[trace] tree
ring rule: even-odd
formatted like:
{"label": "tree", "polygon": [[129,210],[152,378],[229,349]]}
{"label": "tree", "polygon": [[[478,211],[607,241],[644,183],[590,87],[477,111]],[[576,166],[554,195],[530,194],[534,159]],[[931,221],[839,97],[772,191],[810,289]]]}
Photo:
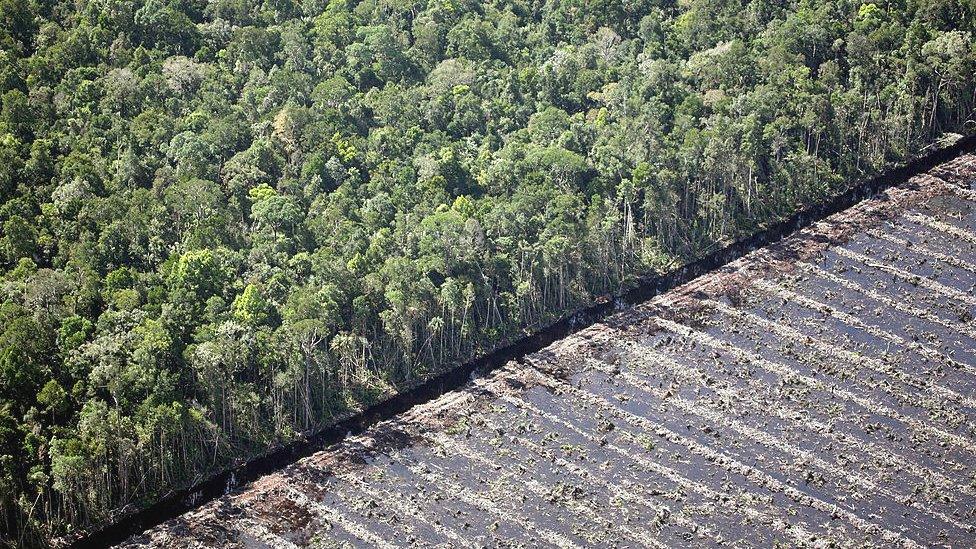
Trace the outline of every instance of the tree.
{"label": "tree", "polygon": [[0,134],[7,132],[22,141],[28,141],[32,139],[34,133],[33,128],[33,113],[27,97],[20,89],[12,89],[0,96]]}
{"label": "tree", "polygon": [[171,294],[174,301],[184,302],[189,301],[198,306],[200,301],[204,301],[209,297],[223,294],[226,283],[232,274],[226,262],[229,258],[227,252],[221,249],[188,250],[178,258],[168,278]]}
{"label": "tree", "polygon": [[13,263],[22,258],[32,258],[37,251],[37,234],[32,224],[19,215],[13,215],[3,223],[3,236],[0,240],[0,247],[2,247],[6,262]]}
{"label": "tree", "polygon": [[42,406],[46,412],[50,414],[54,423],[58,423],[58,418],[63,416],[68,410],[69,403],[68,398],[68,394],[62,386],[57,381],[52,379],[45,384],[37,396],[37,402]]}
{"label": "tree", "polygon": [[287,236],[304,217],[295,200],[288,196],[280,195],[268,186],[253,188],[249,193],[252,201],[251,215],[259,229],[270,229],[275,240],[282,231]]}
{"label": "tree", "polygon": [[41,326],[21,309],[8,305],[3,312],[4,328],[0,336],[0,393],[3,403],[12,403],[19,415],[26,412],[27,407],[33,404],[34,397],[42,387],[45,376],[49,373],[46,366],[49,347],[44,337],[36,337],[43,332]]}
{"label": "tree", "polygon": [[248,284],[240,295],[235,298],[232,308],[235,318],[243,323],[256,325],[264,322],[267,318],[267,313],[268,305],[257,286],[253,284]]}

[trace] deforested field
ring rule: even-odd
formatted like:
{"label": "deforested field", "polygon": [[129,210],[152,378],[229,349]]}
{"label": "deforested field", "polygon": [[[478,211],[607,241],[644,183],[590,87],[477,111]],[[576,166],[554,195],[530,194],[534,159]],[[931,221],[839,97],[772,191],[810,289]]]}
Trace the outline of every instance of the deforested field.
{"label": "deforested field", "polygon": [[334,547],[347,546],[741,546],[973,546],[976,542],[976,228],[976,156],[968,154],[673,291],[620,312],[529,357],[473,379],[470,384],[131,539],[126,546]]}

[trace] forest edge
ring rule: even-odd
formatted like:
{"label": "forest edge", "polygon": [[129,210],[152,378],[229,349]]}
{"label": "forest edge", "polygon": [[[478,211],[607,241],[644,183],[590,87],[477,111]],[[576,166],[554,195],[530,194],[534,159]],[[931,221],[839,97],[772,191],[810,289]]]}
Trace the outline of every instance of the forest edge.
{"label": "forest edge", "polygon": [[797,231],[854,205],[880,192],[903,183],[913,176],[931,169],[964,153],[976,150],[976,135],[968,135],[950,145],[852,187],[847,191],[819,204],[806,208],[743,239],[738,240],[666,274],[642,277],[634,287],[611,299],[603,296],[590,305],[566,314],[556,321],[513,342],[504,342],[480,357],[453,367],[389,398],[313,434],[272,449],[243,463],[225,469],[187,488],[173,491],[147,507],[124,513],[108,523],[52,540],[52,546],[77,548],[102,547],[113,545],[213,500],[230,491],[340,442],[349,436],[359,434],[372,426],[465,385],[475,376],[483,375],[510,362],[532,354],[571,334],[590,326],[612,314],[621,305],[628,307],[645,301],[734,261],[757,249],[772,244]]}

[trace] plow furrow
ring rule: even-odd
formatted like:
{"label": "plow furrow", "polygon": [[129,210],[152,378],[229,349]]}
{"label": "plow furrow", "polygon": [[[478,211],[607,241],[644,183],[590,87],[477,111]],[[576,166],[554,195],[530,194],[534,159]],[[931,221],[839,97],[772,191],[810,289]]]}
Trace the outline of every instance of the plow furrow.
{"label": "plow furrow", "polygon": [[976,274],[976,265],[966,261],[964,261],[953,255],[948,255],[932,249],[923,242],[911,241],[893,235],[878,229],[872,229],[865,232],[869,235],[873,237],[901,247],[905,250],[923,256],[932,261],[945,264],[963,270],[967,271],[971,274]]}
{"label": "plow furrow", "polygon": [[847,249],[841,246],[830,249],[841,256],[861,263],[867,266],[890,274],[895,277],[933,292],[945,298],[963,302],[971,306],[976,306],[976,297],[964,292],[925,277],[879,261],[864,254]]}
{"label": "plow furrow", "polygon": [[[643,506],[654,512],[656,518],[667,517],[669,522],[674,523],[687,530],[702,533],[714,540],[720,539],[716,535],[692,519],[685,516],[682,511],[673,509],[645,497],[642,484],[635,482],[626,488],[605,480],[602,472],[594,471],[571,462],[552,451],[523,437],[513,437],[512,443],[523,447],[534,454],[568,472],[582,481],[606,490],[610,496],[633,505]],[[493,429],[501,429],[501,425],[486,419],[484,424]],[[662,524],[648,525],[648,530],[660,532]],[[662,545],[660,541],[655,540],[650,544],[657,546]],[[641,536],[646,537],[647,533]]]}
{"label": "plow furrow", "polygon": [[[719,492],[685,476],[676,470],[638,453],[634,452],[614,443],[598,440],[591,434],[586,432],[573,423],[548,413],[528,402],[505,394],[502,398],[514,406],[539,416],[613,452],[623,458],[632,461],[648,471],[661,476],[681,486],[685,491],[700,494],[713,502],[720,502],[734,496],[727,492]],[[750,521],[765,525],[792,539],[794,543],[801,544],[808,542],[816,537],[800,527],[759,511],[756,507],[758,503],[735,498],[739,506],[736,510],[743,513]],[[658,429],[654,428],[651,432],[657,433]]]}
{"label": "plow furrow", "polygon": [[[411,517],[432,530],[443,539],[449,540],[454,547],[468,547],[472,545],[464,536],[453,529],[446,526],[436,516],[426,512],[418,505],[408,505],[401,494],[374,488],[370,482],[366,482],[354,475],[347,475],[342,477],[359,491],[383,506],[387,506],[394,510],[400,517]],[[417,536],[415,532],[411,531],[412,535]]]}
{"label": "plow furrow", "polygon": [[303,492],[290,485],[286,489],[289,497],[299,504],[308,509],[314,510],[329,523],[337,526],[356,539],[382,549],[394,549],[400,546],[390,543],[383,537],[371,531],[369,527],[347,517],[348,513],[311,498]]}
{"label": "plow furrow", "polygon": [[941,232],[972,244],[976,244],[976,234],[966,230],[944,222],[925,214],[919,213],[908,213],[905,217],[910,220],[933,230]]}
{"label": "plow furrow", "polygon": [[[694,440],[620,408],[604,398],[566,384],[558,383],[560,388],[579,400],[595,406],[626,422],[635,429],[653,433],[663,439],[684,447],[730,473],[741,476],[757,486],[785,495],[798,504],[812,508],[830,517],[842,517],[850,524],[868,535],[881,537],[887,542],[906,547],[922,547],[916,543],[898,533],[889,531],[878,525],[865,520],[851,512],[838,506],[809,495],[778,480],[761,470],[743,463],[721,452],[717,451]],[[799,543],[815,538],[811,533],[804,531],[794,540]],[[791,528],[785,530],[795,530],[798,526],[794,524]],[[623,436],[632,436],[625,432]]]}
{"label": "plow furrow", "polygon": [[[442,446],[448,451],[465,458],[486,468],[485,470],[503,471],[513,478],[524,476],[524,472],[516,471],[510,467],[501,465],[494,460],[474,450],[462,442],[441,433],[430,433],[425,436],[433,442]],[[568,498],[565,502],[566,506],[581,520],[597,527],[607,527],[607,519],[600,514],[600,510],[590,503],[572,498]],[[662,548],[666,546],[651,537],[647,533],[636,531],[625,524],[617,524],[616,528],[630,539],[645,547],[653,547]],[[537,498],[545,500],[551,493],[551,488],[535,480],[531,476],[521,481],[526,488]]]}
{"label": "plow furrow", "polygon": [[[766,401],[753,403],[753,399],[760,393],[753,383],[747,388],[738,389],[725,381],[716,379],[691,363],[678,363],[674,358],[645,347],[640,347],[634,360],[650,363],[680,380],[709,387],[726,402],[737,407],[747,406],[761,418],[765,413],[783,421],[792,429],[801,429],[807,432],[806,440],[825,438],[831,447],[837,445],[852,453],[867,453],[872,463],[879,463],[904,474],[910,474],[920,481],[934,482],[942,492],[960,490],[971,497],[976,497],[976,487],[960,484],[950,479],[940,472],[929,468],[915,460],[910,460],[870,440],[839,432],[833,422],[829,424],[811,418],[809,410],[789,407],[790,401]],[[845,416],[834,421],[850,421]]]}
{"label": "plow furrow", "polygon": [[668,330],[688,337],[702,344],[727,351],[739,358],[778,375],[782,378],[801,382],[808,386],[831,394],[856,404],[866,410],[870,410],[910,426],[920,432],[926,433],[954,445],[970,454],[976,455],[976,447],[973,442],[959,435],[926,424],[913,417],[906,416],[872,399],[860,396],[834,383],[828,383],[804,374],[789,366],[765,359],[759,355],[739,348],[683,325],[658,317],[657,322]]}
{"label": "plow furrow", "polygon": [[[724,425],[739,433],[744,440],[751,440],[768,448],[773,448],[803,463],[815,465],[820,472],[827,473],[830,478],[842,478],[851,486],[858,486],[860,490],[850,490],[849,494],[856,496],[861,489],[868,494],[882,494],[891,502],[897,501],[950,524],[965,532],[976,531],[971,524],[966,524],[945,513],[913,500],[905,494],[896,494],[884,488],[870,479],[847,472],[843,467],[827,462],[813,452],[800,449],[790,443],[763,430],[745,424],[728,415],[728,411],[715,407],[706,399],[691,401],[676,395],[668,396],[667,391],[654,387],[639,377],[627,371],[621,371],[618,375],[634,388],[657,399],[677,406],[688,415],[696,416],[713,425]],[[838,482],[837,486],[844,490]]]}
{"label": "plow furrow", "polygon": [[798,263],[798,267],[812,275],[820,277],[835,283],[848,290],[856,292],[907,315],[936,324],[943,328],[969,338],[976,346],[976,329],[963,323],[951,323],[926,310],[915,307],[900,300],[894,299],[870,288],[866,288],[858,283],[854,282],[811,264],[805,263]]}
{"label": "plow furrow", "polygon": [[495,501],[455,480],[451,480],[450,471],[445,471],[429,462],[421,462],[409,459],[406,456],[396,454],[389,456],[392,462],[401,464],[411,473],[428,485],[437,487],[440,492],[451,498],[478,509],[499,520],[518,525],[526,538],[537,536],[550,545],[566,548],[581,548],[579,544],[559,533],[543,527],[532,520],[519,513],[516,508],[501,508],[506,503],[503,497]]}
{"label": "plow furrow", "polygon": [[[755,314],[738,309],[714,300],[704,300],[703,302],[738,320],[761,326],[788,340],[801,345],[823,351],[837,359],[851,363],[895,379],[910,388],[929,392],[955,403],[961,403],[972,410],[976,410],[976,399],[930,382],[926,383],[917,376],[913,376],[874,357],[867,356],[845,349],[826,340],[807,335],[785,324],[767,320]],[[800,304],[817,310],[831,312],[835,310],[787,290],[772,290]],[[860,329],[871,332],[850,315],[836,315],[841,319]],[[900,391],[889,390],[888,393],[897,398],[904,400],[906,396]],[[889,340],[901,339],[892,335]],[[915,401],[917,407],[921,402]],[[761,288],[763,283],[757,283]]]}

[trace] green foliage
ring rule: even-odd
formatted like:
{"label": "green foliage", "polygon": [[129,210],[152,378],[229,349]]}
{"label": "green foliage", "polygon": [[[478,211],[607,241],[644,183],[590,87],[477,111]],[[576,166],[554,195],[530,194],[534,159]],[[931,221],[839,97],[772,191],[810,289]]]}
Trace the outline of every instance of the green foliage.
{"label": "green foliage", "polygon": [[135,282],[135,275],[130,267],[121,267],[110,272],[105,276],[104,285],[106,292],[111,293],[124,289],[131,288]]}
{"label": "green foliage", "polygon": [[275,196],[277,196],[277,192],[272,187],[266,183],[261,183],[261,184],[248,190],[248,195],[252,203],[257,203]]}
{"label": "green foliage", "polygon": [[59,345],[63,353],[76,349],[91,336],[95,328],[94,324],[86,318],[76,315],[72,315],[62,321],[58,334],[58,338]]}
{"label": "green foliage", "polygon": [[337,132],[332,136],[331,140],[336,149],[338,157],[344,162],[349,162],[355,158],[358,152],[354,145],[353,145],[347,140],[342,138],[340,134]]}
{"label": "green foliage", "polygon": [[208,297],[222,293],[229,274],[221,261],[222,252],[218,250],[203,249],[199,250],[190,250],[179,256],[175,266],[169,277],[169,285],[174,293],[184,293],[196,299],[204,300]]}
{"label": "green foliage", "polygon": [[19,215],[13,215],[2,224],[3,236],[0,240],[0,246],[8,263],[15,262],[23,258],[31,258],[37,250],[37,233],[33,225]]}
{"label": "green foliage", "polygon": [[69,403],[67,391],[55,380],[49,380],[37,395],[37,402],[47,411],[55,416],[62,414],[67,411]]}
{"label": "green foliage", "polygon": [[255,325],[263,323],[267,318],[267,313],[268,305],[258,288],[253,284],[248,284],[243,291],[234,301],[232,307],[234,317],[240,321],[249,324]]}

